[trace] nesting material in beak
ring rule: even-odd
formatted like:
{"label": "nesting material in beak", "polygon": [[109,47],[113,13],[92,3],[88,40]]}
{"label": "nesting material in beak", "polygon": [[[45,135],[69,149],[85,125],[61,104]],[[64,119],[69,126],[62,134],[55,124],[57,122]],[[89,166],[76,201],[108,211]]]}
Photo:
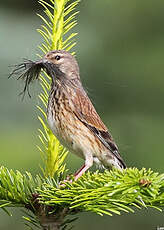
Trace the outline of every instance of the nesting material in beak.
{"label": "nesting material in beak", "polygon": [[44,68],[44,65],[42,61],[43,60],[37,61],[36,62],[26,59],[25,60],[23,63],[19,64],[13,66],[14,68],[12,72],[10,73],[9,78],[13,76],[16,76],[17,78],[17,80],[22,79],[25,81],[25,85],[23,90],[20,94],[24,96],[27,90],[29,97],[31,97],[29,90],[29,84],[36,79],[38,79],[42,68]]}

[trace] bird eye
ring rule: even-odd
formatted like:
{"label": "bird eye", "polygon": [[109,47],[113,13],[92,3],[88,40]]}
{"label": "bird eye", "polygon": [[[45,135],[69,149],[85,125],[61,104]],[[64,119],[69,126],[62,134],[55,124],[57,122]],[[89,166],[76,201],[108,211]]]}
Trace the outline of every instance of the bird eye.
{"label": "bird eye", "polygon": [[55,58],[56,60],[60,60],[61,57],[58,55],[56,55]]}

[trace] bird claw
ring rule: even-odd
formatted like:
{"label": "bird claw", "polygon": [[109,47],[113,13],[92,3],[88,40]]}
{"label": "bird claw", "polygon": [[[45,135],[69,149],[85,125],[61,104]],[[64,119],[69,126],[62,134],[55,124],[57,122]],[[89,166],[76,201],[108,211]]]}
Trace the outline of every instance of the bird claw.
{"label": "bird claw", "polygon": [[73,176],[69,175],[68,175],[65,180],[61,181],[59,184],[59,188],[62,188],[66,187],[66,183],[68,183],[72,184],[73,180],[73,179],[70,178]]}

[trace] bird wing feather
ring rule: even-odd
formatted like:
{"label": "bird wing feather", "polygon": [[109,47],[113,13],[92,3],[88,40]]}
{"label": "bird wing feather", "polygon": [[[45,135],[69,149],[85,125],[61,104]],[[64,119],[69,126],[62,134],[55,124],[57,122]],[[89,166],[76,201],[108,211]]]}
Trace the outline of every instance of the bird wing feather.
{"label": "bird wing feather", "polygon": [[92,103],[89,98],[85,92],[79,89],[78,89],[74,97],[73,98],[74,109],[74,113],[79,120],[91,131],[94,133],[94,134],[106,148],[112,152],[117,159],[121,162],[125,169],[125,167],[126,167],[124,162],[119,153],[118,148],[113,139],[107,128],[104,124],[99,116],[96,111]]}

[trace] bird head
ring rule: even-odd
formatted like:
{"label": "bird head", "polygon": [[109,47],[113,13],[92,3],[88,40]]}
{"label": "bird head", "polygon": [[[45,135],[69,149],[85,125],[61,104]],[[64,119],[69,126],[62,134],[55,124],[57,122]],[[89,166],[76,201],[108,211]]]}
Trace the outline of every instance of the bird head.
{"label": "bird head", "polygon": [[22,63],[14,66],[16,68],[10,73],[9,77],[16,75],[18,80],[19,79],[23,79],[25,81],[25,85],[22,94],[23,92],[23,96],[27,90],[30,97],[29,88],[29,84],[34,80],[39,78],[39,75],[42,69],[46,71],[48,75],[52,78],[52,82],[54,82],[56,78],[57,79],[62,81],[67,80],[78,79],[80,78],[79,73],[79,69],[78,64],[75,58],[69,52],[62,50],[54,50],[49,52],[43,57],[43,58],[38,61],[33,61],[25,59],[26,60]]}
{"label": "bird head", "polygon": [[75,58],[69,52],[62,50],[54,50],[56,51],[51,51],[46,54],[41,61],[47,72],[52,78],[56,77],[60,79],[61,77],[70,80],[75,78],[79,78],[79,69],[78,64]]}

